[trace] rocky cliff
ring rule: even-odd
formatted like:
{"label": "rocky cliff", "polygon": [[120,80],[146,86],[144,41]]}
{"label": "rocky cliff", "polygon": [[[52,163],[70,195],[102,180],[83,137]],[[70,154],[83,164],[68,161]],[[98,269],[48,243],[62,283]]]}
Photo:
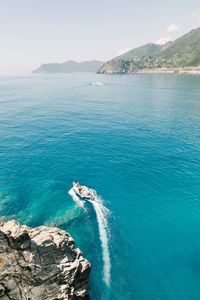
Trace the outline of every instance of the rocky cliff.
{"label": "rocky cliff", "polygon": [[42,226],[35,228],[30,228],[26,226],[22,226],[14,220],[0,224],[0,299],[5,300],[49,300],[68,299],[72,300],[79,299],[88,299],[89,281],[89,275],[91,267],[90,263],[83,257],[81,252],[76,246],[70,235],[64,231],[57,228]]}

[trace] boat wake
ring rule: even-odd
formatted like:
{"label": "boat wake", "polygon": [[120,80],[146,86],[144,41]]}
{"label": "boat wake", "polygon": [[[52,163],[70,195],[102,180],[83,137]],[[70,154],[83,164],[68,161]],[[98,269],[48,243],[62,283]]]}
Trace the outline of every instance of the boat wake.
{"label": "boat wake", "polygon": [[[107,217],[110,212],[103,204],[103,202],[101,198],[97,196],[96,191],[93,190],[95,196],[93,200],[88,200],[86,201],[91,203],[95,211],[97,218],[99,233],[100,241],[101,241],[103,260],[104,264],[103,271],[104,275],[103,280],[109,288],[110,284],[110,272],[111,266],[109,248],[109,229],[107,221]],[[84,207],[84,205],[85,201],[79,199],[72,187],[68,193],[72,196],[73,199],[79,206]]]}
{"label": "boat wake", "polygon": [[92,204],[97,216],[98,225],[100,237],[102,248],[103,253],[104,269],[104,281],[109,288],[110,285],[110,272],[111,266],[109,248],[108,241],[109,243],[109,231],[107,221],[107,216],[110,212],[104,205],[103,207],[102,200],[98,197],[96,196],[94,200],[87,200]]}
{"label": "boat wake", "polygon": [[102,82],[94,81],[91,83],[94,85],[102,86],[104,84]]}
{"label": "boat wake", "polygon": [[77,204],[79,206],[83,208],[84,206],[85,201],[79,199],[79,198],[76,194],[73,188],[71,188],[68,193],[72,196],[72,198]]}

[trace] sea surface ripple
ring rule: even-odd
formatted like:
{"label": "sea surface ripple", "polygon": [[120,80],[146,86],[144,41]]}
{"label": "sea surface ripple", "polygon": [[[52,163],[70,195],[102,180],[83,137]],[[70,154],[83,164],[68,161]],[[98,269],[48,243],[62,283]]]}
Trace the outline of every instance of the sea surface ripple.
{"label": "sea surface ripple", "polygon": [[[57,226],[68,231],[73,237],[85,256],[92,264],[90,296],[92,300],[199,300],[200,293],[200,149],[200,76],[183,74],[143,74],[116,76],[89,74],[63,74],[59,75],[39,75],[0,77],[0,220],[15,219],[30,226],[46,225]],[[84,202],[74,198],[70,192],[73,180],[96,190],[98,197],[96,203]]]}

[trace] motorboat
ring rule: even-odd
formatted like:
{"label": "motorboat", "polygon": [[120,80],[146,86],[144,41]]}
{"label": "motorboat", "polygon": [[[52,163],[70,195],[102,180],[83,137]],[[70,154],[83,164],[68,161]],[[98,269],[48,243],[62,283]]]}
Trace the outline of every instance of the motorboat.
{"label": "motorboat", "polygon": [[104,84],[95,80],[92,82],[93,85],[97,85],[102,86]]}
{"label": "motorboat", "polygon": [[94,190],[89,188],[85,186],[80,185],[80,183],[78,182],[73,182],[73,189],[78,196],[83,199],[88,200],[94,200],[95,196],[95,192]]}

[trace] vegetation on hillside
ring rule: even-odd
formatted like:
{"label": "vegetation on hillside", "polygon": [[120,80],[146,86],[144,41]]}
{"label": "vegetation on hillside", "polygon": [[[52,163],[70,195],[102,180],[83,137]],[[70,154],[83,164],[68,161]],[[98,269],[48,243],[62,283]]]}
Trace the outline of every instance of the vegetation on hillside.
{"label": "vegetation on hillside", "polygon": [[152,56],[158,54],[161,50],[162,52],[163,46],[151,43],[144,45],[140,47],[138,47],[127,52],[122,55],[115,57],[114,60],[130,60],[135,58],[142,57]]}
{"label": "vegetation on hillside", "polygon": [[[134,57],[131,59],[126,57],[130,57],[130,53],[136,53],[141,49],[141,53],[144,53],[144,49],[151,49],[147,47],[147,45],[130,51],[123,56],[114,59],[110,61],[105,64],[99,69],[99,73],[132,73],[146,69],[150,70],[164,68],[177,68],[192,67],[196,67],[200,65],[200,27],[188,33],[167,45],[161,47],[159,52],[154,55],[146,55]],[[155,45],[153,44],[147,44],[150,45]]]}

